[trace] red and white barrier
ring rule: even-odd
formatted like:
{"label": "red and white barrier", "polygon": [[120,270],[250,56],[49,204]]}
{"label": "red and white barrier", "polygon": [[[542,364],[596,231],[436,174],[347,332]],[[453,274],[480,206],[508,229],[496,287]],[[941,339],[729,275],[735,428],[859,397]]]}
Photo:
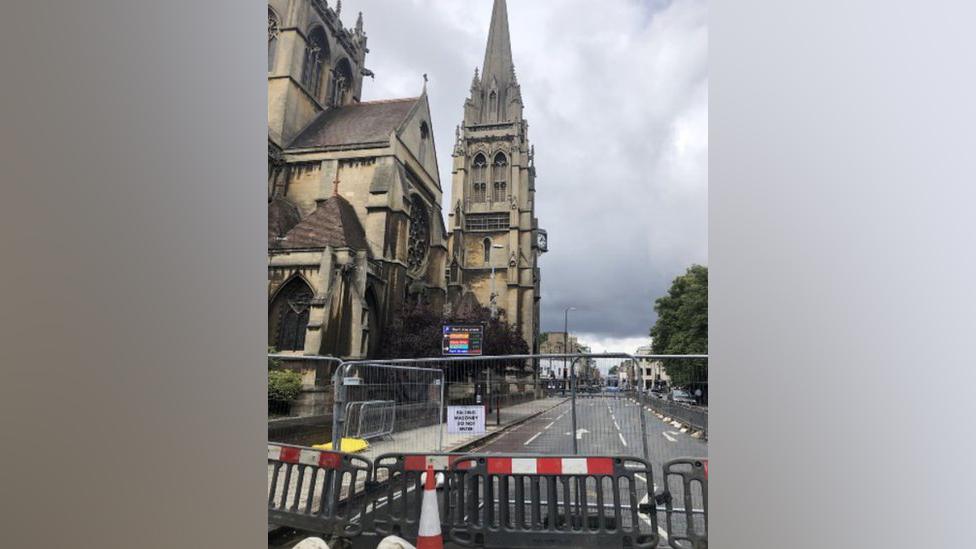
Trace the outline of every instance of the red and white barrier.
{"label": "red and white barrier", "polygon": [[428,466],[426,476],[419,525],[417,549],[443,549],[443,539],[441,531],[440,516],[438,507],[433,466]]}
{"label": "red and white barrier", "polygon": [[[403,466],[405,471],[425,471],[431,466],[435,471],[445,471],[449,470],[457,460],[465,456],[461,454],[455,454],[453,455],[410,455],[404,456],[404,461]],[[462,465],[466,468],[471,467],[467,462]]]}
{"label": "red and white barrier", "polygon": [[322,451],[275,445],[268,445],[268,459],[285,463],[309,465],[330,469],[335,469],[341,466],[342,457],[339,453],[327,451]]}
{"label": "red and white barrier", "polygon": [[614,475],[614,467],[613,458],[594,457],[584,458],[498,458],[488,457],[487,462],[487,474],[513,474],[544,475],[578,474],[583,475]]}

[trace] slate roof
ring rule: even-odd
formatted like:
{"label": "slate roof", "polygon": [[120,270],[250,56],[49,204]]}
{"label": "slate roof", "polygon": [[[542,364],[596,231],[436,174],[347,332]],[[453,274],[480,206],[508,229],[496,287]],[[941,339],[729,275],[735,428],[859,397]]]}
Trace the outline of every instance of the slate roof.
{"label": "slate roof", "polygon": [[400,127],[420,98],[410,98],[356,103],[323,112],[298,135],[289,145],[288,149],[322,148],[329,149],[368,145],[383,145],[389,142],[391,134]]}
{"label": "slate roof", "polygon": [[269,248],[277,247],[278,237],[283,236],[296,225],[301,222],[301,216],[297,207],[286,199],[279,197],[272,200],[268,206],[268,242]]}
{"label": "slate roof", "polygon": [[287,233],[284,240],[279,241],[277,247],[281,249],[320,249],[329,246],[337,248],[345,247],[357,250],[368,250],[365,232],[351,204],[339,195],[335,195],[319,203],[316,209]]}

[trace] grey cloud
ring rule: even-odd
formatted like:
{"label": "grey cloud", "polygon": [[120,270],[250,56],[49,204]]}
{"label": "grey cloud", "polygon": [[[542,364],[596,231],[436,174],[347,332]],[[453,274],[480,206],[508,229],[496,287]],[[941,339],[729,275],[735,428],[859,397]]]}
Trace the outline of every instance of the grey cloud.
{"label": "grey cloud", "polygon": [[[666,292],[671,280],[692,263],[707,263],[707,5],[704,1],[572,0],[550,2],[508,0],[513,50],[537,157],[537,212],[541,225],[550,232],[550,252],[542,257],[543,330],[562,330],[563,307],[576,306],[572,327],[602,342],[630,343],[646,334],[654,319],[652,300]],[[371,51],[366,63],[378,76],[366,84],[366,99],[414,95],[420,92],[424,72],[431,76],[429,90],[445,203],[450,203],[451,150],[474,68],[482,63],[492,1],[445,0],[359,0],[346,2],[346,18],[352,20],[357,10],[363,11]]]}

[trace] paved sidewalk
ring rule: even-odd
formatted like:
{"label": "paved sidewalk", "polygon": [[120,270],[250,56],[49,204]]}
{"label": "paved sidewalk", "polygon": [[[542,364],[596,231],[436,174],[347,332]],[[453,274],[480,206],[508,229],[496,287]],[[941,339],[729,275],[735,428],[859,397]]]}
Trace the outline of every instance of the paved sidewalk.
{"label": "paved sidewalk", "polygon": [[[475,435],[459,435],[447,433],[447,424],[424,427],[396,433],[389,437],[371,441],[368,449],[357,454],[372,460],[380,455],[388,453],[427,453],[450,452],[502,430],[515,423],[550,409],[566,401],[566,398],[545,398],[502,408],[497,416],[494,411],[486,416],[486,433]],[[500,416],[500,426],[497,420]]]}

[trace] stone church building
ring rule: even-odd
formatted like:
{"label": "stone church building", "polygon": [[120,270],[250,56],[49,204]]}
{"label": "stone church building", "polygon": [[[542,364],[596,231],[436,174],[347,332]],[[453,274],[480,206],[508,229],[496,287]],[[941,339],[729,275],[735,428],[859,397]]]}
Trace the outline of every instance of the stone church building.
{"label": "stone church building", "polygon": [[269,0],[268,5],[268,263],[269,345],[283,352],[356,358],[375,355],[383,327],[389,323],[396,308],[408,300],[423,300],[440,309],[447,299],[447,236],[442,214],[442,197],[426,87],[417,97],[361,102],[363,79],[373,75],[366,67],[367,41],[361,13],[354,28],[345,28],[340,20],[341,1],[307,0]]}
{"label": "stone church building", "polygon": [[367,359],[376,355],[383,330],[405,302],[425,302],[436,310],[463,310],[478,306],[491,307],[520,330],[531,349],[536,350],[539,327],[539,254],[546,250],[545,236],[535,217],[535,166],[512,56],[506,0],[495,0],[483,68],[476,71],[453,153],[453,198],[447,227],[444,223],[442,193],[425,83],[418,97],[361,102],[364,78],[373,76],[365,65],[368,44],[361,13],[352,29],[342,25],[340,0],[268,0],[268,344],[279,352]]}
{"label": "stone church building", "polygon": [[463,123],[458,127],[453,157],[452,203],[448,225],[451,232],[448,239],[450,252],[448,289],[450,304],[457,304],[472,294],[481,305],[495,309],[509,323],[519,327],[525,340],[533,351],[538,351],[540,283],[539,255],[547,250],[546,233],[539,229],[535,213],[535,182],[534,149],[528,140],[528,124],[523,115],[523,102],[512,56],[506,0],[495,0],[482,71],[475,70],[469,96],[464,104]]}

